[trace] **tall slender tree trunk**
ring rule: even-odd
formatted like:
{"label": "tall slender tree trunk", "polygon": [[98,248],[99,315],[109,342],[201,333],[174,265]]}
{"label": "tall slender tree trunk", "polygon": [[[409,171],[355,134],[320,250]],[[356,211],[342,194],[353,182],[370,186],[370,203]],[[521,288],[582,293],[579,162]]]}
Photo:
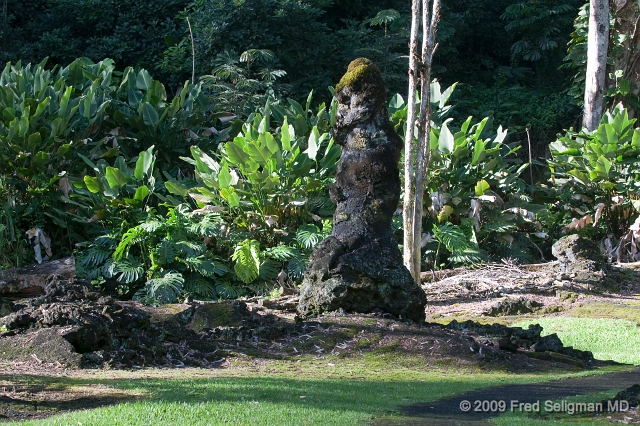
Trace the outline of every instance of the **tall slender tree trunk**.
{"label": "tall slender tree trunk", "polygon": [[590,14],[588,38],[587,70],[586,72],[583,126],[589,130],[597,128],[603,115],[605,84],[609,31],[609,0],[590,0]]}
{"label": "tall slender tree trunk", "polygon": [[[622,39],[622,48],[619,55],[616,55],[613,59],[613,70],[621,72],[621,77],[631,83],[629,89],[634,94],[638,95],[640,86],[640,1],[636,0],[615,0],[613,6],[613,13],[615,20],[613,34],[610,34],[610,39],[620,35],[626,36]],[[619,86],[620,80],[616,81],[609,81],[607,85],[609,87]],[[624,96],[617,96],[613,101],[614,105],[623,100]],[[629,109],[630,116],[634,111]]]}
{"label": "tall slender tree trunk", "polygon": [[[437,26],[440,16],[440,0],[433,0],[432,9],[430,0],[412,0],[412,19],[410,43],[408,112],[407,117],[407,129],[405,135],[405,195],[403,208],[404,226],[404,250],[403,255],[404,263],[417,283],[420,279],[422,222],[423,210],[423,196],[431,154],[429,146],[429,138],[431,126],[430,90],[431,70],[433,55],[437,47],[435,40]],[[418,82],[420,87],[420,108],[417,120],[418,135],[415,142],[416,112],[415,104]],[[418,39],[420,20],[422,21],[422,50],[418,52]]]}

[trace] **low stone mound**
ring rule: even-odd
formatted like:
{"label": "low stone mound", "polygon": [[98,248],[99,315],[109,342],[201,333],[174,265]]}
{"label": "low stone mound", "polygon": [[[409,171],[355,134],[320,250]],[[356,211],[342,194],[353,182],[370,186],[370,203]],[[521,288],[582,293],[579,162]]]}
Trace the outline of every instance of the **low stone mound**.
{"label": "low stone mound", "polygon": [[499,324],[482,324],[471,320],[460,323],[454,320],[444,327],[456,330],[465,331],[476,335],[475,340],[475,350],[479,351],[482,346],[489,347],[497,347],[502,350],[524,353],[536,358],[552,357],[556,354],[575,360],[582,366],[588,367],[593,364],[594,358],[592,352],[575,349],[571,346],[565,347],[556,333],[545,336],[541,336],[543,329],[539,324],[532,324],[526,329],[519,327],[510,327]]}
{"label": "low stone mound", "polygon": [[[635,384],[617,393],[615,397],[611,401],[626,401],[631,408],[640,406],[640,384]],[[608,401],[604,400],[606,401],[602,401],[603,406],[608,406]]]}
{"label": "low stone mound", "polygon": [[485,314],[489,316],[495,316],[518,315],[531,313],[543,306],[543,304],[531,299],[523,297],[508,297],[492,305]]}
{"label": "low stone mound", "polygon": [[0,359],[7,361],[35,361],[61,364],[72,367],[97,367],[106,364],[119,368],[138,366],[192,366],[213,367],[225,360],[218,352],[219,345],[272,338],[286,332],[290,324],[272,315],[263,315],[250,311],[245,303],[238,301],[165,305],[156,308],[131,301],[118,301],[103,295],[88,283],[72,279],[53,279],[47,284],[44,295],[14,306],[16,311],[0,318]]}

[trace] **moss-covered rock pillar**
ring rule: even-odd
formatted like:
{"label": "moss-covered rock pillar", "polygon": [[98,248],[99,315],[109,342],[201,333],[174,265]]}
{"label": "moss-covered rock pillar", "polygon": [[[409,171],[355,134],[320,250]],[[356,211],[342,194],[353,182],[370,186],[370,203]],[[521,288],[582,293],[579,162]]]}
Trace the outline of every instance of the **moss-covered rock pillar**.
{"label": "moss-covered rock pillar", "polygon": [[337,86],[335,93],[339,103],[334,138],[344,148],[337,169],[336,182],[330,189],[331,199],[336,205],[332,235],[315,247],[303,282],[298,311],[302,317],[342,308],[348,312],[361,312],[384,311],[405,319],[424,321],[426,297],[403,264],[397,241],[391,230],[392,217],[398,205],[400,193],[400,181],[398,164],[403,143],[390,124],[386,104],[386,93],[379,69],[368,59],[361,58],[353,61]]}

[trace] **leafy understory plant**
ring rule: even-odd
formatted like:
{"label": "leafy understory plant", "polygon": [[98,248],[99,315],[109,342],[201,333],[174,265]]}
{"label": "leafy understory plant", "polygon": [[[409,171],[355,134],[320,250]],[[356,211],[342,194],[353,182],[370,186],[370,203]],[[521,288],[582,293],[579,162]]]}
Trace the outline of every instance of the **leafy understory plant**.
{"label": "leafy understory plant", "polygon": [[636,226],[640,210],[640,200],[638,196],[640,189],[640,129],[635,127],[636,119],[630,119],[627,110],[619,103],[614,109],[605,113],[598,128],[591,132],[584,130],[576,132],[571,129],[562,137],[550,144],[552,158],[549,162],[552,183],[559,191],[561,198],[556,204],[571,220],[563,229],[564,233],[579,232],[602,240],[611,260],[626,261],[639,260],[638,250],[633,248],[636,231],[631,228]]}
{"label": "leafy understory plant", "polygon": [[[429,196],[425,201],[424,229],[431,230],[424,234],[422,240],[424,267],[431,268],[476,264],[492,259],[511,258],[528,263],[541,257],[536,242],[545,240],[548,236],[543,230],[537,215],[546,209],[543,205],[536,204],[527,192],[528,187],[520,175],[529,165],[514,156],[520,145],[506,143],[508,132],[500,126],[495,132],[492,128],[492,118],[486,118],[474,124],[472,116],[464,121],[457,130],[453,130],[452,118],[446,118],[452,107],[447,103],[455,88],[455,84],[443,91],[435,80],[431,86],[431,98],[434,115],[430,141],[432,153],[428,191]],[[389,107],[395,127],[402,131],[407,108],[400,96],[396,94]]]}

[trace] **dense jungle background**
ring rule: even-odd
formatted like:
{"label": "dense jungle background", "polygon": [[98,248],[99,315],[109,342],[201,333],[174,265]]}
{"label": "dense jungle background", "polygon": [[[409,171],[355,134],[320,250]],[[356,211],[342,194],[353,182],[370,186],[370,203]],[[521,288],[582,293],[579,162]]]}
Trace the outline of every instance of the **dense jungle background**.
{"label": "dense jungle background", "polygon": [[[5,66],[0,79],[0,269],[76,254],[77,271],[108,291],[156,304],[192,297],[207,300],[270,293],[301,279],[311,248],[331,232],[333,206],[327,192],[341,151],[331,136],[337,106],[331,92],[351,60],[364,56],[378,64],[388,87],[390,117],[401,136],[405,128],[410,2],[383,0],[104,0],[50,0],[39,2],[4,2],[0,3],[0,60]],[[600,242],[608,260],[636,260],[640,201],[637,196],[640,130],[636,129],[637,86],[614,69],[626,41],[612,16],[609,110],[596,132],[580,131],[588,14],[584,0],[476,1],[444,1],[434,66],[432,146],[434,150],[424,221],[423,271],[502,260],[528,264],[551,259],[551,244],[566,233],[578,233]],[[402,220],[399,214],[393,224],[401,243]]]}

